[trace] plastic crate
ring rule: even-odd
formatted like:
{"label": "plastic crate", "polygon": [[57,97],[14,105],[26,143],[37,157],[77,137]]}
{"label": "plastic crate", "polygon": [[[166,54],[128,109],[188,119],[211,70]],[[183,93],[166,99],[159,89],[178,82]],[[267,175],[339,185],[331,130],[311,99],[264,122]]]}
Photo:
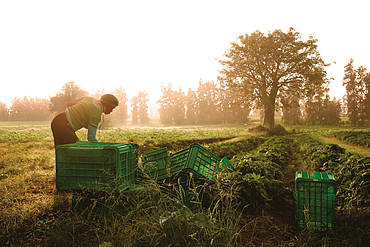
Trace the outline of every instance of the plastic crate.
{"label": "plastic crate", "polygon": [[297,171],[295,179],[296,203],[296,220],[299,227],[303,228],[307,227],[313,230],[319,231],[323,231],[334,228],[335,220],[335,203],[336,183],[333,174],[329,172],[321,172]]}
{"label": "plastic crate", "polygon": [[162,180],[168,178],[170,175],[170,169],[169,171],[170,163],[167,148],[163,148],[158,150],[146,153],[142,155],[142,161],[144,172],[150,176],[154,179],[158,180]]}
{"label": "plastic crate", "polygon": [[234,166],[232,164],[227,158],[228,157],[225,157],[221,159],[220,163],[220,167],[227,167],[233,170],[235,170]]}
{"label": "plastic crate", "polygon": [[173,154],[170,157],[170,162],[171,166],[170,171],[171,176],[188,171],[192,172],[196,179],[208,179],[214,181],[216,180],[220,158],[215,155],[209,151],[205,148],[198,144],[192,144],[188,148]]}
{"label": "plastic crate", "polygon": [[135,183],[138,157],[138,144],[114,143],[100,143],[78,142],[72,144],[60,145],[56,147],[56,188],[60,191],[76,191],[84,189],[93,190],[109,190],[113,188],[117,188],[124,189]]}

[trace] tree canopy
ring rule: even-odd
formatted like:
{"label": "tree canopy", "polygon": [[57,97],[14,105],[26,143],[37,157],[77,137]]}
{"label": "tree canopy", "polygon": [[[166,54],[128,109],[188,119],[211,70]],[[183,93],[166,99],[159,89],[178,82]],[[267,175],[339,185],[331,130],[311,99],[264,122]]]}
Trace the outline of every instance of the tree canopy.
{"label": "tree canopy", "polygon": [[221,83],[227,87],[237,89],[241,91],[247,99],[254,103],[254,105],[263,107],[264,113],[264,125],[269,126],[271,129],[274,125],[274,120],[275,106],[278,99],[295,95],[301,98],[305,91],[304,89],[313,84],[323,84],[327,81],[326,77],[325,66],[327,66],[321,58],[317,48],[316,40],[311,37],[306,41],[302,41],[299,33],[291,27],[286,33],[279,30],[265,34],[259,31],[249,34],[239,36],[238,41],[231,43],[231,47],[225,54],[225,59],[219,61],[223,66],[219,79]]}
{"label": "tree canopy", "polygon": [[365,67],[361,66],[355,69],[353,65],[353,59],[350,59],[350,62],[344,67],[345,69],[344,73],[343,84],[346,88],[346,92],[345,99],[347,111],[347,115],[350,121],[352,126],[359,126],[370,125],[370,96],[369,92],[370,84],[370,73]]}
{"label": "tree canopy", "polygon": [[50,111],[56,113],[64,111],[67,106],[68,102],[81,97],[83,96],[87,96],[88,92],[83,90],[73,81],[64,84],[60,93],[59,93],[55,96],[50,98]]}

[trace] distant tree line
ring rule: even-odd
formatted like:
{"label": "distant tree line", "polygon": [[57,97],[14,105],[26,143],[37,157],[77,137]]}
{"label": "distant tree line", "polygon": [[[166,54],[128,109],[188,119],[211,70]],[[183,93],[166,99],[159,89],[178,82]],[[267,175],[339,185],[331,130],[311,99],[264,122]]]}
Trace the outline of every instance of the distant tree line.
{"label": "distant tree line", "polygon": [[49,120],[51,115],[49,108],[49,100],[41,98],[24,97],[22,98],[15,98],[12,102],[12,104],[9,110],[6,104],[0,102],[0,121],[38,121]]}
{"label": "distant tree line", "polygon": [[[35,98],[27,97],[14,99],[10,108],[8,108],[6,104],[0,102],[0,121],[37,121],[50,120],[56,114],[62,112],[66,109],[68,103],[73,100],[85,96],[89,96],[88,92],[82,89],[73,81],[63,84],[61,91],[49,99]],[[110,114],[104,118],[104,126],[117,125],[125,124],[128,119],[128,101],[126,91],[121,87],[112,92],[118,99],[120,103],[118,107]],[[147,93],[141,91],[139,95],[132,98],[132,116],[133,120],[138,119],[135,123],[148,123],[149,119],[148,114],[147,97]],[[99,91],[90,96],[100,99],[98,98],[105,93],[103,91]],[[140,100],[138,102],[134,101],[136,97]],[[138,106],[140,110],[136,112]]]}
{"label": "distant tree line", "polygon": [[189,88],[187,92],[183,92],[181,88],[177,90],[173,89],[171,84],[162,85],[160,99],[158,99],[160,119],[163,124],[206,124],[229,123],[243,123],[247,122],[249,114],[251,110],[249,102],[245,100],[239,92],[232,90],[228,90],[224,87],[219,86],[212,82],[204,82],[200,80],[196,91]]}

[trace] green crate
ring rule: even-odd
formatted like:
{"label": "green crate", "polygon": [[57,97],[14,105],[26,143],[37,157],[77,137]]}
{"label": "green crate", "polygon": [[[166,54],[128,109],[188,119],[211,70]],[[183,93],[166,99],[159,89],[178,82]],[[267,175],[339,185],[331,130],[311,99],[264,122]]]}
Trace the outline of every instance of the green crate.
{"label": "green crate", "polygon": [[94,190],[108,190],[112,188],[117,188],[124,189],[135,183],[138,157],[138,144],[114,143],[100,143],[78,142],[72,144],[60,145],[56,147],[56,188],[60,191],[75,191],[83,189]]}
{"label": "green crate", "polygon": [[150,176],[154,179],[159,180],[167,179],[170,175],[170,169],[169,171],[170,165],[169,157],[168,153],[167,148],[163,148],[158,150],[157,150],[146,153],[142,155],[142,161],[144,172]]}
{"label": "green crate", "polygon": [[334,228],[335,220],[335,203],[336,183],[333,174],[329,172],[321,172],[297,171],[295,178],[296,204],[296,220],[299,227],[303,228],[307,227],[317,231],[323,231]]}
{"label": "green crate", "polygon": [[227,167],[233,170],[235,170],[234,166],[232,164],[227,158],[228,157],[225,157],[221,159],[220,163],[220,167]]}
{"label": "green crate", "polygon": [[219,164],[221,159],[209,151],[205,148],[198,144],[192,144],[188,148],[173,154],[170,157],[170,162],[171,166],[170,171],[171,176],[181,173],[187,172],[191,172],[195,175],[195,179],[206,179],[214,181],[216,180]]}

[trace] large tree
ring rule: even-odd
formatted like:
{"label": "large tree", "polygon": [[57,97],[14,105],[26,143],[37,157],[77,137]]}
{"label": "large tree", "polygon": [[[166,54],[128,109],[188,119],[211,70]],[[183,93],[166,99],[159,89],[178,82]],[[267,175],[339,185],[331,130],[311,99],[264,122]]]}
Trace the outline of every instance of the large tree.
{"label": "large tree", "polygon": [[282,95],[297,95],[300,97],[303,90],[307,83],[325,83],[326,73],[324,69],[327,65],[323,62],[317,49],[317,40],[311,37],[306,41],[302,41],[299,33],[291,27],[286,33],[279,30],[272,31],[266,35],[260,31],[256,31],[250,35],[246,34],[239,37],[237,42],[231,43],[231,48],[225,54],[225,59],[219,61],[223,66],[219,80],[225,83],[230,87],[236,87],[240,88],[247,98],[251,99],[254,103],[262,106],[264,111],[264,125],[272,128],[275,123],[274,117],[276,101]]}
{"label": "large tree", "polygon": [[67,106],[68,102],[81,97],[83,96],[87,96],[88,92],[83,90],[73,81],[64,84],[60,93],[57,94],[57,95],[50,98],[50,106],[49,108],[51,112],[59,113],[60,112],[64,111]]}

